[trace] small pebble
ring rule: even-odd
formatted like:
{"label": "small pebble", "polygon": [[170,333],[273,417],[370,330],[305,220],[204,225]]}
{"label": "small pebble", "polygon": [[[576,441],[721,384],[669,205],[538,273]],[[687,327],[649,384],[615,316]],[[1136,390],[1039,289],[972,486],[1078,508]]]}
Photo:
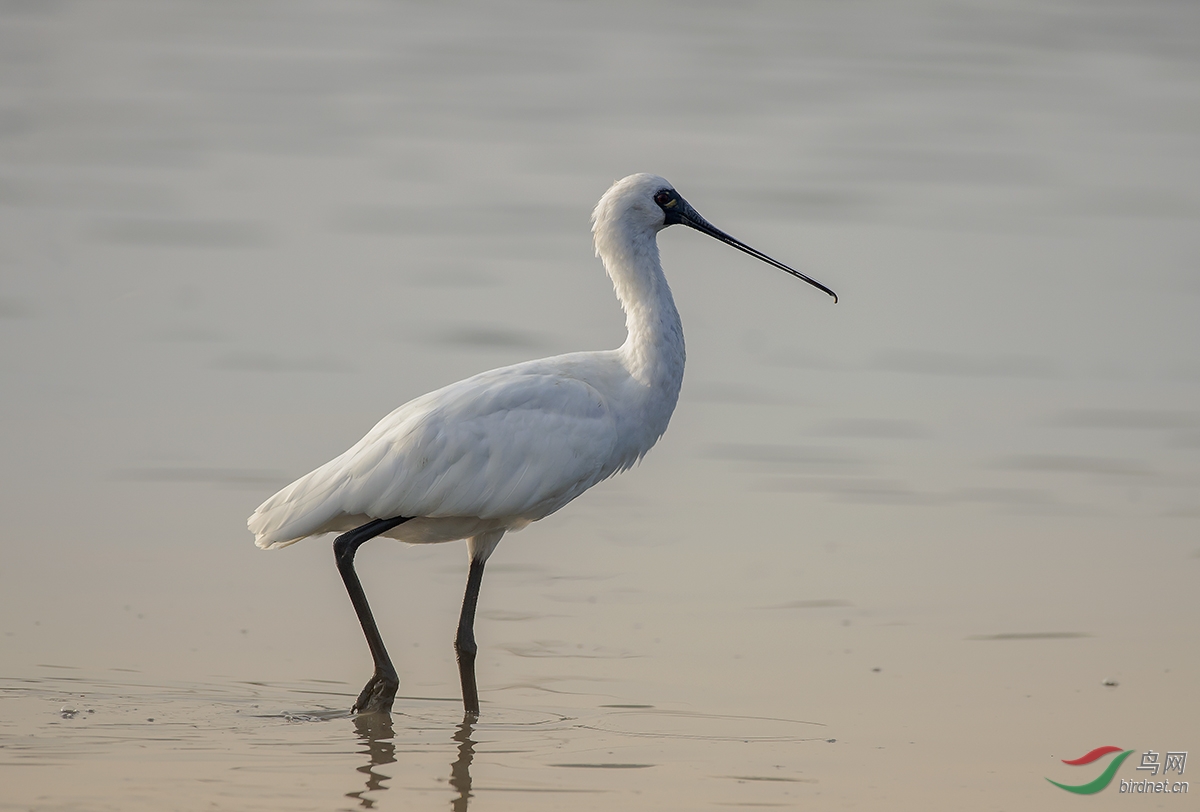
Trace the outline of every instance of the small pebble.
{"label": "small pebble", "polygon": [[1102,681],[1102,685],[1108,687],[1117,687],[1119,684],[1117,680],[1109,678]]}
{"label": "small pebble", "polygon": [[73,718],[78,715],[79,711],[76,709],[64,706],[60,709],[60,713],[61,717],[65,719],[69,719]]}

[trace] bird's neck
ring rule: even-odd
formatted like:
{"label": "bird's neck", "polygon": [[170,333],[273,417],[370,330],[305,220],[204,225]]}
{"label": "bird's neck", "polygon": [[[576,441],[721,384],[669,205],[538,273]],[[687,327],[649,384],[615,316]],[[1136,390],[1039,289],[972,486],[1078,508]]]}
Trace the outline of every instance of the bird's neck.
{"label": "bird's neck", "polygon": [[685,358],[685,347],[681,321],[662,269],[654,234],[634,235],[615,233],[611,230],[598,230],[596,236],[598,251],[613,282],[615,292],[626,315],[627,339],[620,349],[623,362],[633,379],[660,394],[667,394],[670,407],[674,406],[682,381]]}

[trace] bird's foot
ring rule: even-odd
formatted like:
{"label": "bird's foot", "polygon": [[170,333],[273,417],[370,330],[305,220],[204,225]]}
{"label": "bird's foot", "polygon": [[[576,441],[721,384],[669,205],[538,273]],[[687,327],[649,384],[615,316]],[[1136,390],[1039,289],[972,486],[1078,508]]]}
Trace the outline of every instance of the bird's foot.
{"label": "bird's foot", "polygon": [[399,685],[398,677],[394,674],[385,674],[377,671],[367,683],[350,711],[357,714],[390,713]]}

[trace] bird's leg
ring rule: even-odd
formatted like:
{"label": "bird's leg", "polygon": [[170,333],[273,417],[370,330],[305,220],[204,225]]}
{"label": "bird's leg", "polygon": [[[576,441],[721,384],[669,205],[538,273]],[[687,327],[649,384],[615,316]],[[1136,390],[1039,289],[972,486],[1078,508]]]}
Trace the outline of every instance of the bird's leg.
{"label": "bird's leg", "polygon": [[367,541],[407,521],[411,516],[382,520],[374,520],[340,536],[334,541],[334,548],[336,563],[365,635],[374,661],[374,672],[350,711],[363,713],[390,712],[399,684],[397,672],[392,664],[372,614],[363,589],[354,568],[354,557],[358,547]]}
{"label": "bird's leg", "polygon": [[480,710],[475,672],[475,664],[477,648],[473,632],[473,625],[486,556],[471,559],[469,572],[458,629],[454,645],[460,674],[464,707],[467,716],[477,718]]}

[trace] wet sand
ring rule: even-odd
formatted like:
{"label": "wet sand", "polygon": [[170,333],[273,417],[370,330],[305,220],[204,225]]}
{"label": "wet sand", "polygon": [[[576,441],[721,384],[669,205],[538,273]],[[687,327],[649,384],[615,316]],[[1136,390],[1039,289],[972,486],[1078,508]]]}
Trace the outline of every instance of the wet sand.
{"label": "wet sand", "polygon": [[[1136,751],[1117,776],[1134,780],[1141,751],[1189,750],[1200,727],[1200,651],[1191,643],[1200,613],[1200,281],[1197,14],[1188,4],[914,4],[575,6],[254,5],[12,4],[0,17],[0,486],[6,513],[0,580],[0,810],[300,809],[1047,809],[1075,801],[1045,780],[1083,784],[1100,770],[1062,764],[1104,744]],[[267,554],[253,547],[244,519],[266,495],[344,449],[398,403],[476,371],[541,355],[620,344],[622,319],[587,234],[589,209],[612,179],[636,170],[663,173],[713,223],[833,287],[840,305],[699,235],[666,231],[659,241],[688,335],[689,368],[673,426],[643,464],[502,543],[487,567],[476,628],[483,718],[464,726],[451,643],[467,568],[463,546],[365,545],[359,568],[403,682],[391,720],[347,716],[371,663],[324,539]],[[1133,803],[1114,786],[1081,802],[1100,811]],[[1186,796],[1139,797],[1148,808],[1187,809]]]}

